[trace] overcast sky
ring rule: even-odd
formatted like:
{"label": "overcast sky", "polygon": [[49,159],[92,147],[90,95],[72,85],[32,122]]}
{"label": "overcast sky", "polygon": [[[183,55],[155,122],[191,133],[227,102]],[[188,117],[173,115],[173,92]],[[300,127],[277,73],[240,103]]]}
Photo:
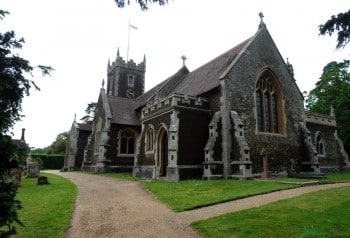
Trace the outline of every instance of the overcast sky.
{"label": "overcast sky", "polygon": [[1,23],[0,31],[15,30],[18,37],[24,37],[26,42],[19,54],[33,65],[49,65],[56,69],[50,77],[42,78],[39,71],[35,75],[35,81],[42,91],[32,90],[30,96],[25,98],[22,106],[25,117],[13,127],[14,138],[21,138],[21,128],[26,128],[26,140],[31,147],[42,148],[50,145],[59,133],[69,130],[76,112],[78,120],[84,116],[84,110],[89,102],[97,101],[102,82],[106,77],[108,59],[115,61],[118,46],[122,57],[127,58],[128,32],[129,20],[138,30],[131,29],[129,57],[138,63],[146,56],[146,91],[175,72],[182,66],[181,56],[186,55],[187,59],[186,64],[190,71],[195,69],[255,34],[260,21],[259,12],[263,12],[266,25],[284,59],[288,58],[294,67],[295,77],[301,91],[310,91],[321,75],[323,67],[332,60],[341,61],[348,57],[348,48],[336,51],[336,37],[318,36],[318,27],[333,15],[348,10],[347,0],[296,0],[292,1],[272,0],[175,0],[163,7],[153,4],[148,11],[141,11],[135,1],[131,0],[132,5],[122,9],[117,8],[113,0],[1,0],[1,9],[11,12]]}

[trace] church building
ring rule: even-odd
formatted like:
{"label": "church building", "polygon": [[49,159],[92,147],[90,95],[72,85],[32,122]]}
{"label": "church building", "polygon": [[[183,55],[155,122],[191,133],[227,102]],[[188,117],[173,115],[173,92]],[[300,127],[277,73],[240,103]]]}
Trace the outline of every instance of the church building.
{"label": "church building", "polygon": [[[114,62],[108,63],[106,90],[103,83],[99,96],[91,131],[86,139],[83,155],[73,157],[66,156],[68,170],[80,165],[75,162],[81,160],[81,169],[87,171],[101,172],[110,171],[132,171],[134,176],[152,179],[163,179],[174,181],[192,178],[201,178],[205,179],[222,178],[250,179],[267,171],[277,174],[319,174],[330,171],[339,170],[350,166],[348,157],[337,134],[336,118],[332,109],[329,116],[306,112],[304,108],[304,98],[295,81],[292,65],[284,60],[262,20],[255,34],[192,72],[184,65],[175,73],[148,91],[144,91],[146,67],[146,57],[138,64],[131,60],[125,61],[118,52]],[[78,144],[71,140],[66,152],[82,149],[83,143]],[[77,127],[72,125],[71,134],[76,133]]]}

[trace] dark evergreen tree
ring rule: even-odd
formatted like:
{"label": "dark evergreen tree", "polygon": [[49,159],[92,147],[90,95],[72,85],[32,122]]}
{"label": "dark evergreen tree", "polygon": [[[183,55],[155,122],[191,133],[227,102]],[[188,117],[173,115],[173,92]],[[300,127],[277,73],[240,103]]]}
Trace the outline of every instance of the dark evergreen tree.
{"label": "dark evergreen tree", "polygon": [[337,40],[337,45],[336,47],[337,49],[345,47],[348,44],[350,40],[350,10],[347,10],[349,11],[343,13],[339,13],[337,16],[333,15],[325,24],[319,26],[319,31],[321,35],[325,35],[327,34],[331,36],[333,33],[337,32],[338,35]]}
{"label": "dark evergreen tree", "polygon": [[81,120],[85,123],[87,124],[91,124],[94,118],[95,112],[95,111],[97,104],[96,102],[91,102],[91,104],[90,102],[85,110],[86,115],[79,120]]}
{"label": "dark evergreen tree", "polygon": [[[17,215],[17,210],[21,207],[19,201],[15,200],[17,186],[10,178],[10,170],[18,167],[18,163],[17,158],[24,155],[19,155],[20,152],[12,142],[11,136],[6,135],[13,126],[21,117],[21,106],[22,100],[25,95],[29,96],[29,91],[32,86],[38,89],[34,82],[26,77],[31,74],[35,67],[32,67],[28,61],[11,52],[14,50],[21,49],[25,39],[17,39],[13,30],[5,33],[0,33],[0,237],[8,237],[16,232],[13,223],[21,224]],[[44,66],[36,66],[41,69],[43,74],[48,74],[51,68]],[[2,20],[8,12],[0,10],[0,20]]]}

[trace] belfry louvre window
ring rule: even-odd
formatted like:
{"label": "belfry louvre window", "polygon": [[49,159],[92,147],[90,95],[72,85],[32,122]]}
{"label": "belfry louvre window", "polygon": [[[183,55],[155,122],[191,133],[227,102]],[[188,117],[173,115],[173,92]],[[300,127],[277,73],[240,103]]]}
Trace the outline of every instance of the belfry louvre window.
{"label": "belfry louvre window", "polygon": [[130,87],[134,87],[134,85],[135,77],[132,75],[128,75],[128,86]]}
{"label": "belfry louvre window", "polygon": [[259,132],[276,133],[283,133],[282,122],[283,117],[282,98],[282,93],[279,86],[277,81],[269,70],[265,70],[259,78],[256,84],[255,99],[256,97],[256,111],[257,127]]}
{"label": "belfry louvre window", "polygon": [[129,129],[125,129],[120,133],[119,142],[120,140],[119,147],[119,153],[122,154],[134,154],[135,146],[135,132]]}

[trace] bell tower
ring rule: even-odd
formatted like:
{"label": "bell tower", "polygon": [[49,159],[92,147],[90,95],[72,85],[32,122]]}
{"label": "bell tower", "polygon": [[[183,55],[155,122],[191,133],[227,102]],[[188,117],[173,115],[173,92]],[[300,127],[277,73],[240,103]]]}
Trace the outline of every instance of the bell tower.
{"label": "bell tower", "polygon": [[107,73],[107,94],[114,96],[122,97],[127,98],[136,98],[144,93],[145,78],[146,64],[146,60],[145,55],[142,63],[137,64],[131,59],[126,62],[119,54],[119,48],[118,48],[116,60],[111,63],[108,60]]}

